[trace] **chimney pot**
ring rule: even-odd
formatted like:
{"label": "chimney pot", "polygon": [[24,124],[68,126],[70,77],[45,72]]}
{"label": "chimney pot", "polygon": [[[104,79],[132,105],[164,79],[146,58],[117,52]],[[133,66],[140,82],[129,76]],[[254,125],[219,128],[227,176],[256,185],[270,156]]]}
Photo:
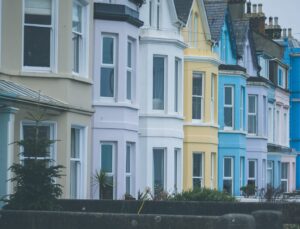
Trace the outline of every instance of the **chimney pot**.
{"label": "chimney pot", "polygon": [[258,4],[258,13],[261,13],[259,14],[263,13],[262,10],[262,4]]}
{"label": "chimney pot", "polygon": [[277,26],[278,26],[278,17],[275,17],[274,20],[274,25]]}
{"label": "chimney pot", "polygon": [[257,4],[253,4],[253,13],[256,14],[257,12]]}
{"label": "chimney pot", "polygon": [[288,30],[288,38],[292,38],[292,29],[290,27]]}
{"label": "chimney pot", "polygon": [[287,36],[287,29],[285,27],[283,30],[283,38],[286,38]]}
{"label": "chimney pot", "polygon": [[272,27],[273,25],[273,17],[269,17],[269,26]]}

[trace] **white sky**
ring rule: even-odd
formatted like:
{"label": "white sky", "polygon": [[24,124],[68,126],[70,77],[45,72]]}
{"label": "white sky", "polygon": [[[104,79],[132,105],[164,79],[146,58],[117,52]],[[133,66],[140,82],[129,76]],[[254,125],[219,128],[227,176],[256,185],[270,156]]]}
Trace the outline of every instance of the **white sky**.
{"label": "white sky", "polygon": [[263,5],[263,11],[267,17],[266,22],[267,24],[269,21],[268,19],[271,15],[274,19],[275,16],[279,17],[279,24],[283,28],[292,28],[292,32],[293,36],[299,40],[300,40],[300,0],[251,0],[252,5],[253,4],[257,4],[262,3]]}

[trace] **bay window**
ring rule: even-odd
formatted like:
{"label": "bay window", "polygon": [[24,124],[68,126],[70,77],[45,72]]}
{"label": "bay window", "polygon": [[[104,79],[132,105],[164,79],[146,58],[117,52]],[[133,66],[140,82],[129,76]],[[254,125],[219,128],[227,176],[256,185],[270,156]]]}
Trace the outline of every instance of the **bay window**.
{"label": "bay window", "polygon": [[134,144],[130,143],[127,143],[126,146],[126,176],[125,180],[126,188],[126,194],[130,194],[130,195],[134,196],[134,166],[135,162],[134,148]]}
{"label": "bay window", "polygon": [[257,161],[255,160],[249,160],[248,163],[248,185],[252,185],[256,186],[257,180],[256,181],[257,177]]}
{"label": "bay window", "polygon": [[23,56],[23,66],[28,67],[35,68],[43,70],[50,70],[52,63],[53,65],[54,47],[54,21],[53,17],[54,1],[52,0],[25,0],[24,21]]}
{"label": "bay window", "polygon": [[224,126],[228,128],[233,129],[234,125],[234,87],[232,86],[225,85],[224,89],[225,93],[224,100]]}
{"label": "bay window", "polygon": [[102,61],[101,66],[100,87],[100,96],[103,97],[111,97],[111,98],[115,96],[115,85],[116,63],[116,37],[112,35],[103,35],[102,38]]}
{"label": "bay window", "polygon": [[245,104],[244,106],[245,102],[245,87],[241,87],[241,91],[240,106],[240,130],[244,130],[245,128],[245,112],[244,114],[245,108],[244,109]]}
{"label": "bay window", "polygon": [[174,111],[177,112],[179,111],[179,90],[180,74],[180,65],[181,63],[179,59],[177,57],[175,60],[175,77],[174,82],[175,80],[174,87],[175,85],[174,92]]}
{"label": "bay window", "polygon": [[257,96],[255,95],[249,95],[248,100],[248,133],[250,134],[257,135]]}
{"label": "bay window", "polygon": [[214,123],[214,115],[215,109],[214,111],[215,101],[215,82],[216,76],[217,75],[213,74],[211,76],[211,99],[210,103],[211,101],[210,107],[211,105],[211,122]]}
{"label": "bay window", "polygon": [[133,42],[129,40],[127,43],[127,71],[126,88],[126,99],[130,101],[132,100],[132,87],[133,69],[133,60],[132,56],[133,52]]}
{"label": "bay window", "polygon": [[268,160],[267,163],[267,185],[270,185],[268,186],[274,187],[274,161],[270,160]]}
{"label": "bay window", "polygon": [[204,105],[203,95],[203,74],[198,72],[194,72],[193,74],[192,91],[192,119],[197,120],[202,120],[203,116],[203,109]]}
{"label": "bay window", "polygon": [[289,170],[288,172],[289,168],[289,163],[281,163],[281,187],[283,192],[288,192],[289,181],[288,176]]}
{"label": "bay window", "polygon": [[181,150],[176,148],[174,151],[174,190],[176,194],[179,190],[181,186]]}

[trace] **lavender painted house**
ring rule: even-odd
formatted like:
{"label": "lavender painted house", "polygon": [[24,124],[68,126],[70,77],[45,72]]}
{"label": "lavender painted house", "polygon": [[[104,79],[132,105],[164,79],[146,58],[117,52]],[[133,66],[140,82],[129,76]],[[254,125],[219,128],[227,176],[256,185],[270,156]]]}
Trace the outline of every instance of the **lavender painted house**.
{"label": "lavender painted house", "polygon": [[[143,25],[143,22],[139,20],[138,6],[131,1],[121,1],[116,1],[112,4],[107,1],[101,1],[94,4],[94,76],[93,99],[93,105],[95,112],[93,119],[93,166],[92,175],[94,176],[96,171],[102,171],[106,172],[110,186],[106,189],[104,198],[113,199],[120,199],[127,193],[136,196],[136,180],[135,173],[138,144],[138,96],[137,87],[139,78],[137,74],[139,42],[138,36],[139,32],[139,27]],[[96,185],[92,194],[94,198],[98,198],[98,188]]]}

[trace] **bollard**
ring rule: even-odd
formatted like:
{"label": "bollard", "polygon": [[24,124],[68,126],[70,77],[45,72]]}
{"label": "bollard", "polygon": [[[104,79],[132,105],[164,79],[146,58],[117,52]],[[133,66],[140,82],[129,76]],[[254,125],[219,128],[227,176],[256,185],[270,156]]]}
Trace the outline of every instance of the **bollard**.
{"label": "bollard", "polygon": [[278,211],[266,210],[258,210],[260,211],[256,211],[252,212],[253,217],[255,218],[256,224],[256,228],[259,229],[282,229],[283,227],[282,212]]}
{"label": "bollard", "polygon": [[216,229],[255,229],[256,227],[255,220],[253,216],[252,215],[240,214],[228,214],[221,216],[218,220]]}

